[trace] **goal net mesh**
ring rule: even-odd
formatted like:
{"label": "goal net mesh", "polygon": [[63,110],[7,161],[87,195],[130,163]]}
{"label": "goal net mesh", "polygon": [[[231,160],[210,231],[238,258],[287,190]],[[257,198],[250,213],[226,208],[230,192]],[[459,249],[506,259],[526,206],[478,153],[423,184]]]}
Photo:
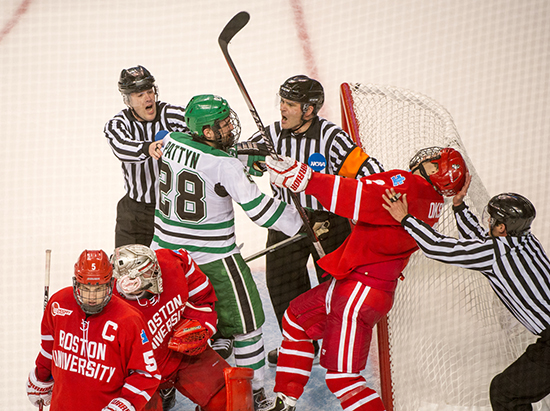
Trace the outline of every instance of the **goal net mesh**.
{"label": "goal net mesh", "polygon": [[[487,279],[480,273],[443,264],[427,259],[419,250],[412,257],[397,288],[394,306],[387,317],[388,347],[378,346],[379,351],[389,350],[389,370],[379,370],[390,375],[391,393],[384,393],[385,403],[392,397],[394,410],[475,410],[490,409],[489,386],[492,377],[504,369],[520,355],[533,337],[507,310],[492,290]],[[453,147],[462,153],[472,175],[472,182],[465,201],[476,215],[480,215],[490,198],[464,147],[450,114],[431,98],[411,91],[388,86],[343,83],[341,87],[341,94],[343,122],[367,154],[378,159],[386,169],[408,169],[409,161],[418,150],[430,146]],[[445,235],[458,236],[452,209],[452,199],[447,197],[441,218],[435,228]]]}

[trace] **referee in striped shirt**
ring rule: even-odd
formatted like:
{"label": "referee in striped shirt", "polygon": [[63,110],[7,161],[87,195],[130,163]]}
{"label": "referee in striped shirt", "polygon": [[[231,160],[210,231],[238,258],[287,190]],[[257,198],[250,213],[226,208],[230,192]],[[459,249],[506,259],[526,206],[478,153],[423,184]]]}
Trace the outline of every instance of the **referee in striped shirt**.
{"label": "referee in striped shirt", "polygon": [[[289,78],[281,85],[279,91],[281,120],[267,127],[264,132],[272,138],[277,154],[308,164],[314,171],[329,174],[357,178],[384,171],[378,161],[364,153],[346,132],[331,122],[317,115],[324,102],[324,90],[319,82],[304,75],[298,75]],[[318,256],[309,239],[305,238],[279,250],[271,252],[266,256],[266,282],[275,313],[281,330],[283,314],[292,300],[311,288],[307,266],[310,254],[316,261]],[[329,221],[329,232],[319,238],[326,255],[340,246],[351,232],[350,224],[347,219],[328,212],[313,196],[298,193],[300,204],[305,208],[311,223]],[[276,198],[292,204],[291,193],[286,189],[271,184],[272,190]],[[268,230],[267,247],[289,238],[279,231]],[[268,355],[268,363],[273,366],[277,363],[277,350],[272,350]],[[258,144],[263,143],[263,136],[258,131],[248,141]],[[322,278],[323,271],[316,266],[317,276],[320,282],[329,277]],[[252,169],[251,174],[256,175]]]}
{"label": "referee in striped shirt", "polygon": [[480,272],[487,277],[494,291],[509,310],[529,331],[539,337],[517,360],[491,381],[490,397],[493,410],[499,411],[520,410],[532,410],[531,404],[539,401],[550,394],[550,276],[550,261],[540,242],[530,231],[530,226],[536,215],[535,208],[529,200],[519,194],[505,193],[492,197],[487,206],[489,231],[485,230],[463,201],[472,178],[468,177],[465,186],[453,199],[453,208],[457,223],[460,239],[444,236],[409,214],[405,194],[403,201],[395,199],[391,191],[387,191],[384,206],[415,240],[427,257],[445,263]]}
{"label": "referee in striped shirt", "polygon": [[156,133],[161,130],[188,132],[184,117],[184,107],[177,106],[158,101],[158,89],[155,83],[155,79],[145,67],[137,66],[122,70],[118,84],[119,90],[127,107],[107,122],[104,128],[105,135],[115,156],[120,160],[124,177],[126,194],[118,203],[115,233],[115,247],[131,244],[151,245],[154,229],[154,216],[158,186],[160,147],[154,140]]}

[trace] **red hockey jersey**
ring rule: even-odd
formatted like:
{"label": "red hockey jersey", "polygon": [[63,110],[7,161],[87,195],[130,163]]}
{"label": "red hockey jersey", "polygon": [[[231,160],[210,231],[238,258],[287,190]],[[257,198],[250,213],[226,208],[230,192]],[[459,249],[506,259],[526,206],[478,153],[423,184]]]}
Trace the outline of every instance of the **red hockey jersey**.
{"label": "red hockey jersey", "polygon": [[80,410],[101,411],[113,398],[122,397],[131,402],[137,410],[142,410],[160,383],[160,378],[153,352],[151,341],[142,315],[115,295],[100,313],[87,316],[76,302],[72,287],[66,287],[53,295],[48,303],[41,323],[41,350],[36,360],[36,373],[39,380],[46,381],[53,375],[54,383],[50,410]]}
{"label": "red hockey jersey", "polygon": [[[343,244],[336,250],[317,261],[321,268],[338,279],[345,278],[355,270],[360,271],[360,266],[390,262],[396,260],[403,262],[401,269],[405,266],[411,254],[419,248],[416,243],[382,206],[383,202],[382,196],[386,189],[394,188],[397,193],[407,193],[409,213],[433,226],[440,216],[444,202],[443,197],[422,177],[403,170],[393,170],[371,175],[357,180],[314,172],[305,192],[316,197],[329,211],[357,222],[351,233]],[[382,270],[375,276],[390,281],[395,280],[395,270]],[[386,273],[393,278],[383,278]]]}
{"label": "red hockey jersey", "polygon": [[[182,360],[182,354],[169,349],[168,344],[173,328],[183,318],[195,319],[215,333],[217,320],[217,315],[214,309],[214,303],[216,299],[214,289],[206,276],[198,267],[185,250],[176,251],[165,249],[155,250],[161,270],[164,291],[150,299],[143,298],[138,300],[122,299],[140,311],[144,315],[149,331],[152,336],[152,343],[158,366],[164,380],[168,378],[178,367]],[[119,293],[115,286],[115,293]]]}

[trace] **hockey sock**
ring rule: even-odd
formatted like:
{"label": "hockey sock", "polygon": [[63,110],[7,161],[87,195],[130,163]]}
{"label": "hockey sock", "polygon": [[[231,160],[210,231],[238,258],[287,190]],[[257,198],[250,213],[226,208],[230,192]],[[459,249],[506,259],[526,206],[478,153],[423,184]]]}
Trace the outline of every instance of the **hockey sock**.
{"label": "hockey sock", "polygon": [[254,391],[263,387],[266,364],[264,344],[261,327],[259,329],[247,334],[236,335],[233,344],[235,363],[236,367],[246,367],[254,369],[254,377],[252,381],[252,387]]}
{"label": "hockey sock", "polygon": [[348,410],[361,411],[385,411],[385,408],[379,395],[373,390],[367,386],[366,381],[360,374],[341,373],[333,371],[327,371],[326,378],[327,387],[339,400],[344,411]]}
{"label": "hockey sock", "polygon": [[288,396],[295,398],[299,398],[302,394],[310,376],[314,357],[314,348],[312,340],[308,337],[303,328],[298,325],[294,316],[288,309],[283,317],[283,340],[279,352],[275,382],[274,392],[281,392]]}

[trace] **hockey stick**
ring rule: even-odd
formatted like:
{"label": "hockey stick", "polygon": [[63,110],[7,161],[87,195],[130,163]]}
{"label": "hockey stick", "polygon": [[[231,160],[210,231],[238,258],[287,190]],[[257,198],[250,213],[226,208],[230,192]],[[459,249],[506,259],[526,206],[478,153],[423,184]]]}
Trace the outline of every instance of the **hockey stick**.
{"label": "hockey stick", "polygon": [[256,253],[244,258],[244,261],[247,262],[251,261],[282,248],[298,241],[305,237],[307,235],[304,233],[299,233],[295,235],[272,245]]}
{"label": "hockey stick", "polygon": [[[248,12],[243,11],[236,14],[226,25],[219,36],[218,41],[220,47],[228,65],[255,122],[261,134],[269,152],[272,158],[279,159],[272,138],[266,134],[264,126],[248,92],[229,54],[228,48],[228,44],[233,38],[250,20],[250,16]],[[296,193],[290,192],[293,202],[301,217],[305,227],[306,233],[312,242],[319,257],[325,256],[325,253],[318,238],[312,228],[309,224],[309,220],[302,206]]]}
{"label": "hockey stick", "polygon": [[[51,250],[47,248],[46,252],[45,267],[45,275],[44,290],[43,311],[45,311],[49,298],[50,273],[51,263]],[[43,411],[44,405],[42,399],[39,403],[39,411]]]}
{"label": "hockey stick", "polygon": [[44,294],[43,310],[45,311],[49,298],[49,291],[50,277],[51,255],[51,250],[47,249],[46,252],[45,273]]}

